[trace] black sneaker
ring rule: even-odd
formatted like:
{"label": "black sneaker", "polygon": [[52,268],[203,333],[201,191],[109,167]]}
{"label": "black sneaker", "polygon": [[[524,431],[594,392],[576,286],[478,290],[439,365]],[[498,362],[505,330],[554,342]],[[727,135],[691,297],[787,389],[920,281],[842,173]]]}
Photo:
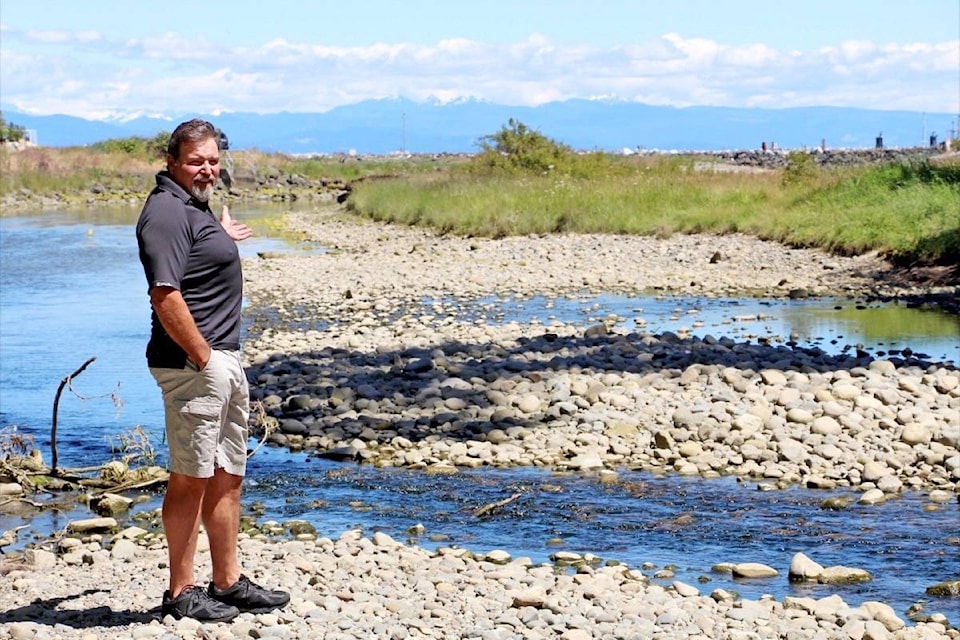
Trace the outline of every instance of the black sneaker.
{"label": "black sneaker", "polygon": [[234,607],[244,612],[263,613],[285,606],[290,600],[290,593],[279,590],[268,590],[250,581],[245,575],[241,575],[238,581],[227,589],[220,590],[211,582],[208,588],[208,595],[221,603]]}
{"label": "black sneaker", "polygon": [[211,598],[209,594],[200,587],[193,584],[184,588],[182,592],[175,598],[171,598],[169,590],[164,592],[161,610],[163,616],[170,615],[177,619],[186,617],[205,622],[227,622],[238,616],[240,612],[238,608]]}

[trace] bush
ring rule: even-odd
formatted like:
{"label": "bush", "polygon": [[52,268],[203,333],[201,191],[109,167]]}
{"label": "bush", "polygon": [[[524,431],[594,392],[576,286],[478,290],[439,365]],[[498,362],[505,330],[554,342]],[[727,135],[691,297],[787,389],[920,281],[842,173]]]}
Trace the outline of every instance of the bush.
{"label": "bush", "polygon": [[475,165],[500,173],[533,173],[542,174],[552,171],[565,162],[566,157],[572,153],[570,149],[553,141],[516,120],[512,119],[497,133],[483,137],[480,141],[481,152],[474,161]]}
{"label": "bush", "polygon": [[168,145],[173,132],[158,132],[150,142],[148,151],[155,157],[162,158],[166,156]]}
{"label": "bush", "polygon": [[612,163],[607,155],[599,152],[579,154],[568,146],[557,142],[511,118],[499,132],[480,138],[481,152],[475,156],[468,165],[468,170],[477,173],[492,175],[554,175],[578,177],[591,177],[612,169]]}
{"label": "bush", "polygon": [[787,165],[784,171],[783,181],[785,185],[789,185],[802,184],[810,181],[818,174],[818,169],[815,158],[809,153],[802,151],[793,151],[788,154],[787,161]]}
{"label": "bush", "polygon": [[17,142],[23,139],[25,135],[25,127],[11,123],[7,123],[0,111],[0,142]]}
{"label": "bush", "polygon": [[934,164],[928,161],[922,164],[918,171],[920,180],[929,184],[940,183],[960,187],[960,162]]}
{"label": "bush", "polygon": [[90,146],[91,150],[104,153],[119,153],[144,159],[153,159],[163,156],[166,152],[166,144],[171,134],[161,134],[151,139],[137,136],[110,139],[95,143]]}

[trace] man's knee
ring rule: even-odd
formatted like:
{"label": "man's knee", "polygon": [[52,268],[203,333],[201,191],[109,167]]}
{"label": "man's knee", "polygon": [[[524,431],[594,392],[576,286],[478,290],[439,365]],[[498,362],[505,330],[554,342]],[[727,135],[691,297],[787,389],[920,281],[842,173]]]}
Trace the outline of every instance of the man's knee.
{"label": "man's knee", "polygon": [[176,472],[170,472],[167,484],[167,493],[179,493],[188,492],[192,494],[202,495],[204,489],[209,479],[196,477]]}

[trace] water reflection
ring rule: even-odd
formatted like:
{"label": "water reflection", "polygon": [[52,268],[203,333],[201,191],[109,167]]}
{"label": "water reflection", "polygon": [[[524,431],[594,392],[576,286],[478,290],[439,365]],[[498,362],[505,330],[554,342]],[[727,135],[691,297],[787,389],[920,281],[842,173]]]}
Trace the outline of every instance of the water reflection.
{"label": "water reflection", "polygon": [[466,303],[465,317],[492,323],[511,321],[550,323],[556,321],[583,324],[614,320],[622,330],[657,334],[667,331],[703,338],[707,335],[732,337],[740,341],[776,344],[794,343],[800,346],[816,347],[831,355],[838,355],[859,346],[878,356],[889,355],[909,349],[916,357],[955,365],[960,362],[960,317],[932,309],[917,308],[894,302],[865,304],[855,301],[826,298],[797,300],[740,299],[700,297],[638,296],[602,294],[582,296],[513,298],[489,297]]}
{"label": "water reflection", "polygon": [[960,334],[960,317],[943,314],[935,310],[914,308],[901,304],[873,304],[865,306],[847,302],[837,304],[829,308],[819,305],[805,305],[783,308],[783,317],[797,332],[809,339],[827,340],[831,338],[848,342],[853,338],[865,345],[870,345],[887,352],[908,348],[915,352],[926,352],[932,357],[957,362],[960,349],[957,338]]}

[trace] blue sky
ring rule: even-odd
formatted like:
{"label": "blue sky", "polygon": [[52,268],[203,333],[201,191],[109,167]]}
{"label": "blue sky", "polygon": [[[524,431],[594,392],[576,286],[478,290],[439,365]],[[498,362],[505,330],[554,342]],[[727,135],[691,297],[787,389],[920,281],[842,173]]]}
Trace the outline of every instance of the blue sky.
{"label": "blue sky", "polygon": [[229,2],[74,0],[4,0],[0,6],[0,106],[37,114],[63,113],[91,118],[128,117],[139,114],[304,111],[321,111],[366,99],[401,97],[420,101],[471,98],[506,104],[529,105],[574,98],[606,98],[676,106],[780,107],[822,105],[951,113],[960,112],[960,0],[592,0],[403,0],[309,1],[303,0],[236,0]]}

